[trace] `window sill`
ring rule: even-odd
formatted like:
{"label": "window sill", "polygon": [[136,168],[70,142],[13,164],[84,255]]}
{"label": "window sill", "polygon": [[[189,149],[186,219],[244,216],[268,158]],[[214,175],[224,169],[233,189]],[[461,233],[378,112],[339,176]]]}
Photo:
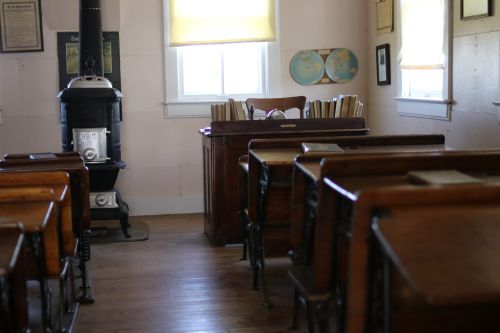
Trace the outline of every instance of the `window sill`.
{"label": "window sill", "polygon": [[206,101],[168,101],[164,103],[164,119],[175,118],[211,118],[211,110],[210,108],[211,104],[224,102],[221,100],[208,100]]}
{"label": "window sill", "polygon": [[393,97],[397,102],[397,110],[399,115],[404,116],[427,118],[441,120],[450,120],[450,114],[452,103],[452,101],[447,99],[437,99],[419,98],[397,97]]}
{"label": "window sill", "polygon": [[395,100],[403,102],[414,102],[425,103],[444,104],[451,104],[450,100],[434,98],[424,98],[406,97],[394,97]]}

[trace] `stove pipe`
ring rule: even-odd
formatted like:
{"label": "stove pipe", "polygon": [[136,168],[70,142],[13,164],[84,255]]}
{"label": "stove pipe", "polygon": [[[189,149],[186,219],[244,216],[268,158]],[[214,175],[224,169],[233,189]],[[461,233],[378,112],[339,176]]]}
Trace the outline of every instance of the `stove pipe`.
{"label": "stove pipe", "polygon": [[79,52],[79,75],[81,76],[90,75],[103,76],[103,60],[102,37],[101,10],[101,0],[80,0],[80,35],[79,39],[80,43]]}

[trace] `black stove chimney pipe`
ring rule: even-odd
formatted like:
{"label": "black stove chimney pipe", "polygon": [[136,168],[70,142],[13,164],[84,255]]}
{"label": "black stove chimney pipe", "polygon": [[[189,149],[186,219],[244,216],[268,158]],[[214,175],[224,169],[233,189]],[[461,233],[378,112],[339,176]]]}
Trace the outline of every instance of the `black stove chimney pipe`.
{"label": "black stove chimney pipe", "polygon": [[102,37],[101,12],[101,0],[80,0],[80,35],[79,39],[80,43],[79,52],[79,76],[92,75],[103,76],[103,60]]}

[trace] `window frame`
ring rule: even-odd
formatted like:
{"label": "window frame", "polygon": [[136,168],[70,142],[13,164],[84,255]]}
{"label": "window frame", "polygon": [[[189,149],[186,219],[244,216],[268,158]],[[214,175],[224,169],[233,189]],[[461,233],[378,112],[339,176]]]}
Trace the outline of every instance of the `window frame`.
{"label": "window frame", "polygon": [[[164,118],[211,118],[210,104],[226,101],[227,97],[220,96],[216,98],[211,96],[204,96],[200,98],[191,98],[179,99],[179,68],[177,47],[170,47],[168,44],[168,16],[169,0],[163,0],[163,17],[164,39],[164,77],[165,83]],[[275,0],[276,12],[276,41],[272,42],[267,42],[267,47],[263,55],[265,58],[263,62],[263,92],[262,97],[266,97],[279,96],[281,89],[281,68],[280,53],[279,30],[279,17],[278,12],[279,4],[279,0]],[[254,94],[246,95],[233,95],[233,98],[244,101],[248,97],[256,95]]]}
{"label": "window frame", "polygon": [[[263,98],[267,97],[267,69],[267,43],[261,42],[259,46],[260,52],[260,62],[261,66],[260,81],[261,91],[256,93],[234,94],[210,94],[186,95],[184,92],[184,76],[182,75],[183,71],[183,58],[182,49],[178,47],[177,49],[178,83],[178,102],[188,102],[211,101],[215,100],[218,101],[224,101],[230,98],[237,100],[245,99],[250,97]],[[224,76],[224,68],[222,63],[221,68],[221,75]],[[222,77],[222,86],[224,86],[224,80]],[[220,45],[223,49],[223,44],[215,44]],[[222,53],[220,57],[223,57]]]}
{"label": "window frame", "polygon": [[[428,118],[442,120],[450,120],[451,115],[452,101],[452,43],[453,39],[452,34],[452,28],[453,24],[452,13],[453,9],[452,0],[444,0],[444,48],[443,52],[445,57],[443,75],[443,89],[441,98],[407,97],[402,96],[403,87],[402,76],[402,71],[399,60],[397,63],[397,97],[393,98],[396,100],[398,114],[402,116],[406,116]],[[401,1],[397,1],[397,12],[399,13],[397,49],[399,53],[402,45]]]}

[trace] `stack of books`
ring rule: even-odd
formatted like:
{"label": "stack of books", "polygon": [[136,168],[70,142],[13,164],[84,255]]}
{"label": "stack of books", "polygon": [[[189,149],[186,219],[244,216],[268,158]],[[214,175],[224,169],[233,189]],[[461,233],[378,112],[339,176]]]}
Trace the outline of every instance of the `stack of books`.
{"label": "stack of books", "polygon": [[236,101],[230,98],[227,102],[219,103],[211,105],[211,113],[212,121],[229,121],[242,120],[246,120],[246,113],[244,109],[241,101]]}
{"label": "stack of books", "polygon": [[309,118],[334,118],[357,117],[363,117],[363,108],[364,104],[360,101],[357,95],[339,95],[331,100],[325,101],[318,100],[314,100],[309,102]]}

